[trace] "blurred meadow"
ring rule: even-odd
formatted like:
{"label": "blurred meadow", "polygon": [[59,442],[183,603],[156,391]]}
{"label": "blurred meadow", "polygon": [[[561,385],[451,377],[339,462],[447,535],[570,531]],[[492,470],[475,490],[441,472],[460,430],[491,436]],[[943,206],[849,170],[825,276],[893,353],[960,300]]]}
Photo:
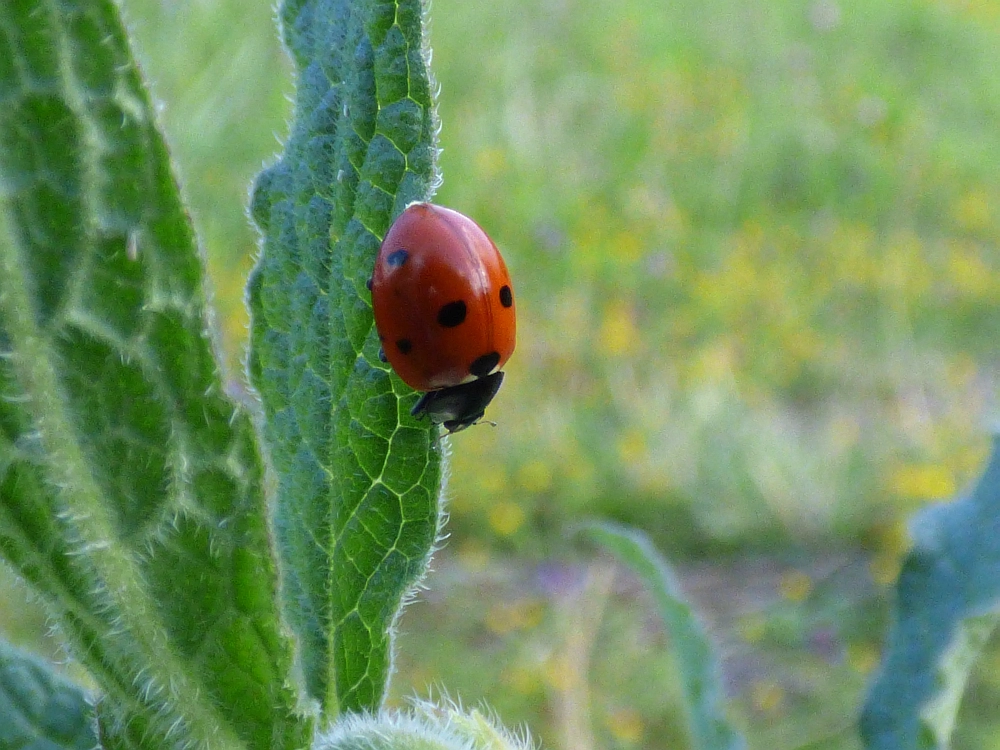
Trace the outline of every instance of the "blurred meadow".
{"label": "blurred meadow", "polygon": [[[684,726],[663,634],[632,578],[580,553],[566,536],[574,522],[600,516],[644,528],[672,560],[721,648],[734,715],[756,748],[855,748],[846,732],[882,643],[890,588],[906,545],[905,518],[922,504],[958,493],[980,472],[1000,393],[1000,74],[1000,3],[977,0],[653,0],[432,0],[431,42],[440,95],[442,187],[435,200],[473,216],[501,246],[514,277],[520,338],[502,390],[487,415],[498,427],[478,426],[452,438],[448,537],[424,594],[404,614],[394,701],[441,686],[467,702],[488,701],[508,724],[527,723],[551,750],[684,747]],[[245,214],[249,183],[278,149],[291,113],[291,71],[277,41],[271,3],[240,0],[124,0],[125,12],[205,248],[226,352],[237,379],[247,332],[241,292],[257,246]],[[976,669],[960,718],[955,750],[1000,748],[1000,640]],[[42,616],[17,585],[6,583],[0,624],[16,641],[51,651]]]}

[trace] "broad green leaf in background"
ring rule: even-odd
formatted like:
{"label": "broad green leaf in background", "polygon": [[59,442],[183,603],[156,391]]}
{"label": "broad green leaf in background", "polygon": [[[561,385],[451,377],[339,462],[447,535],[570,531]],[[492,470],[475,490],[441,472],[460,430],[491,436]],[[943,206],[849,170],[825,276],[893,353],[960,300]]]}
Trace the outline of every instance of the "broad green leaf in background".
{"label": "broad green leaf in background", "polygon": [[0,640],[0,748],[18,748],[22,750],[90,750],[96,745],[91,707],[84,691],[59,675],[38,660]]}
{"label": "broad green leaf in background", "polygon": [[897,582],[894,619],[881,667],[867,698],[860,721],[862,737],[870,750],[909,750],[947,747],[970,667],[998,621],[1000,606],[1000,437],[995,437],[992,456],[982,478],[967,497],[923,509],[911,522],[912,547],[906,557]]}
{"label": "broad green leaf in background", "polygon": [[293,652],[278,623],[276,570],[269,547],[261,463],[249,415],[225,395],[207,324],[202,265],[155,120],[113,0],[6,0],[0,4],[0,552],[41,595],[76,657],[89,669],[103,692],[100,702],[102,732],[119,746],[206,748],[298,748],[312,735],[307,722],[296,715],[298,699],[288,684]]}
{"label": "broad green leaf in background", "polygon": [[639,531],[603,523],[584,527],[585,535],[610,551],[636,574],[653,597],[653,601],[669,635],[673,656],[677,665],[688,714],[692,747],[696,750],[742,750],[746,743],[725,718],[724,697],[719,667],[710,642],[691,607],[685,600],[671,568],[646,536]]}
{"label": "broad green leaf in background", "polygon": [[251,211],[264,236],[263,251],[250,282],[251,332],[250,376],[263,401],[270,457],[278,480],[276,518],[277,541],[284,564],[284,593],[288,618],[299,639],[301,665],[309,692],[330,716],[341,710],[375,710],[382,704],[392,659],[392,626],[403,600],[424,572],[438,531],[441,446],[435,429],[408,416],[416,396],[380,363],[366,282],[371,275],[378,246],[392,219],[411,201],[428,198],[436,182],[435,121],[423,34],[422,0],[287,0],[280,9],[284,38],[297,66],[295,119],[281,159],[258,176]]}

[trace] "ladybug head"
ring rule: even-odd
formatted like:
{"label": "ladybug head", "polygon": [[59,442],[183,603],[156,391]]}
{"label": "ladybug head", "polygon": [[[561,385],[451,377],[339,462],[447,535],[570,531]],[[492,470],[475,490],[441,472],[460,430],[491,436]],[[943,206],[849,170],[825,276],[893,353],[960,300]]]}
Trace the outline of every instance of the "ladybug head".
{"label": "ladybug head", "polygon": [[449,434],[460,431],[479,422],[483,418],[486,408],[495,396],[502,383],[504,373],[499,371],[466,383],[425,393],[412,408],[411,415],[420,418],[427,416],[433,423],[443,425]]}

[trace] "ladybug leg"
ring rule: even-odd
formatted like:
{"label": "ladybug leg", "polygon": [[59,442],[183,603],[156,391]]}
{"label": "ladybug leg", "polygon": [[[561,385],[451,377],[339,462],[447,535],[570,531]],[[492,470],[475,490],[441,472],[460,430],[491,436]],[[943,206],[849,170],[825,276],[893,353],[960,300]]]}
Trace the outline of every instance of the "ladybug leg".
{"label": "ladybug leg", "polygon": [[485,412],[484,410],[472,415],[464,415],[462,419],[448,420],[442,423],[449,435],[463,430],[469,427],[480,423],[484,416]]}
{"label": "ladybug leg", "polygon": [[373,283],[373,279],[374,278],[370,277],[369,278],[366,282],[366,286],[369,291],[373,290],[372,289]]}
{"label": "ladybug leg", "polygon": [[383,347],[379,347],[378,356],[379,360],[383,363],[387,363],[388,361]]}
{"label": "ladybug leg", "polygon": [[412,408],[410,414],[418,419],[422,419],[427,416],[426,408],[433,399],[433,391],[424,393]]}

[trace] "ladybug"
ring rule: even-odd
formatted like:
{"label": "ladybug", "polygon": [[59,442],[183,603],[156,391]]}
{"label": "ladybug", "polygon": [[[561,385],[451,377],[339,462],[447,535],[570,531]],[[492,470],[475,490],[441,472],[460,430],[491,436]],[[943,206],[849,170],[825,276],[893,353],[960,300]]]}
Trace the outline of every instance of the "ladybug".
{"label": "ladybug", "polygon": [[457,211],[428,203],[415,203],[408,206],[390,227],[379,249],[373,275],[369,281],[375,324],[382,347],[381,356],[408,386],[424,393],[410,413],[442,425],[450,434],[479,422],[503,381],[502,368],[515,349],[516,319],[511,279],[496,245],[476,223]]}

